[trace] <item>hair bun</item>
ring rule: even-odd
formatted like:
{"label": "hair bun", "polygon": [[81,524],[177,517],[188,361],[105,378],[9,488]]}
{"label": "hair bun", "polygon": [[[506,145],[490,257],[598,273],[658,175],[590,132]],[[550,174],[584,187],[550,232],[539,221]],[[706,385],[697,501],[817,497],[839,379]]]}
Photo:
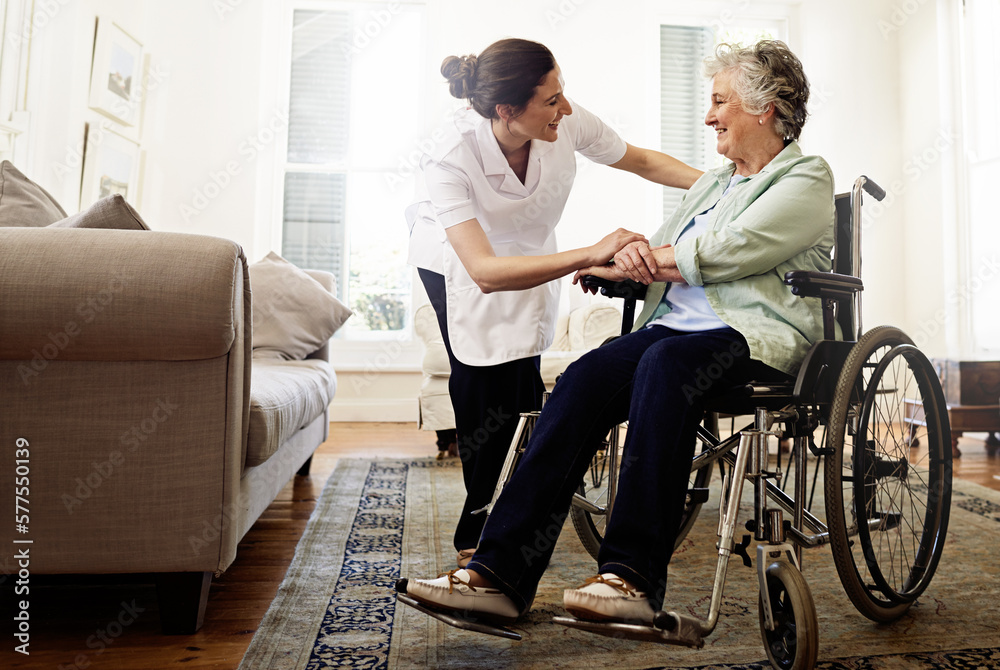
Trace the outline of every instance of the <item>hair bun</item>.
{"label": "hair bun", "polygon": [[450,56],[444,59],[441,68],[441,73],[449,82],[450,93],[455,97],[464,99],[470,98],[475,87],[478,60],[475,54],[460,57]]}

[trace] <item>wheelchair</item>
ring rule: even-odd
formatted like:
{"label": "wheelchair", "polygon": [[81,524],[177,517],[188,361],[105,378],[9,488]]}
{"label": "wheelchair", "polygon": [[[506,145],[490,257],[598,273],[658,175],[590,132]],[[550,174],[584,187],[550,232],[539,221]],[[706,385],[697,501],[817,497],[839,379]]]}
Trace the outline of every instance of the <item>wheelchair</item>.
{"label": "wheelchair", "polygon": [[[839,578],[850,601],[862,615],[880,624],[900,618],[927,588],[939,564],[947,532],[951,495],[952,459],[950,428],[942,387],[930,361],[899,328],[882,325],[863,333],[861,322],[860,237],[863,192],[881,201],[886,193],[864,175],[856,180],[850,193],[836,196],[836,235],[831,272],[792,271],[784,279],[794,295],[821,299],[825,337],[811,346],[794,381],[787,384],[745,384],[712,401],[700,428],[678,544],[683,540],[709,496],[708,486],[717,467],[722,483],[718,528],[718,558],[711,599],[705,619],[681,611],[657,611],[652,625],[594,622],[559,615],[554,622],[598,634],[700,648],[717,624],[729,560],[734,553],[753,566],[748,550],[752,538],[756,545],[760,634],[770,664],[786,670],[814,667],[818,656],[819,634],[814,602],[801,570],[803,549],[830,544]],[[599,450],[571,505],[571,518],[585,548],[595,556],[614,503],[617,474],[621,459],[620,427],[614,427]],[[607,296],[624,298],[623,334],[631,329],[636,300],[643,298],[645,286],[631,281],[611,282],[591,277],[584,280]],[[510,477],[539,412],[522,414],[493,501]],[[806,471],[808,452],[816,459],[812,488],[822,483],[825,500],[825,522],[812,512]],[[745,481],[753,484],[752,516],[739,543],[736,530]],[[439,617],[454,626],[520,639],[516,632]],[[719,426],[720,417],[753,417],[748,425],[723,438]],[[793,440],[784,476],[780,449],[773,460],[768,445],[775,437]],[[791,493],[786,492],[789,470],[794,474]],[[845,337],[836,340],[837,325]]]}

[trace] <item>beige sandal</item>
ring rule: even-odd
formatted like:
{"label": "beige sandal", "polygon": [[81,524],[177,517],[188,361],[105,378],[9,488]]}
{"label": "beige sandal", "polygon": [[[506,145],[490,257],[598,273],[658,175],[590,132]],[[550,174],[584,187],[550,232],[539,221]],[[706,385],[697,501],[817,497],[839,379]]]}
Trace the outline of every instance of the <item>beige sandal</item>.
{"label": "beige sandal", "polygon": [[476,549],[474,547],[473,549],[459,550],[457,557],[457,563],[460,568],[465,568],[471,560],[475,553]]}

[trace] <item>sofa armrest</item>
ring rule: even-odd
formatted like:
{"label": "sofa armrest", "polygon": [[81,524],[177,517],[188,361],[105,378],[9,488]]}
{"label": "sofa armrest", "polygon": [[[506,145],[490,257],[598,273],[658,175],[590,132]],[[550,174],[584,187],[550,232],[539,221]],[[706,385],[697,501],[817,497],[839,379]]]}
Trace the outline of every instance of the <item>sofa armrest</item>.
{"label": "sofa armrest", "polygon": [[192,360],[223,356],[233,345],[237,328],[234,302],[245,287],[235,285],[239,265],[245,265],[241,249],[233,242],[213,237],[160,232],[72,229],[0,228],[0,293],[4,298],[0,314],[0,359],[91,360]]}

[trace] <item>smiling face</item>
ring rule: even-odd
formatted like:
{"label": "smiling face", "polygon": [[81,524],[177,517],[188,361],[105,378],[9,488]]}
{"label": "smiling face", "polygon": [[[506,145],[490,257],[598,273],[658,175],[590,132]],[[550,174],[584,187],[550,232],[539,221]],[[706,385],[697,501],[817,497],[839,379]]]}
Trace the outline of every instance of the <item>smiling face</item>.
{"label": "smiling face", "polygon": [[557,66],[546,75],[535,89],[534,94],[520,114],[510,119],[508,126],[511,133],[517,136],[553,142],[558,138],[558,126],[563,116],[572,114],[572,107],[563,94],[564,82],[560,70]]}
{"label": "smiling face", "polygon": [[718,73],[713,79],[711,103],[704,122],[713,128],[717,135],[717,149],[718,153],[737,163],[747,159],[754,151],[764,129],[758,121],[759,117],[743,110],[741,100],[731,86],[732,73],[724,71]]}

